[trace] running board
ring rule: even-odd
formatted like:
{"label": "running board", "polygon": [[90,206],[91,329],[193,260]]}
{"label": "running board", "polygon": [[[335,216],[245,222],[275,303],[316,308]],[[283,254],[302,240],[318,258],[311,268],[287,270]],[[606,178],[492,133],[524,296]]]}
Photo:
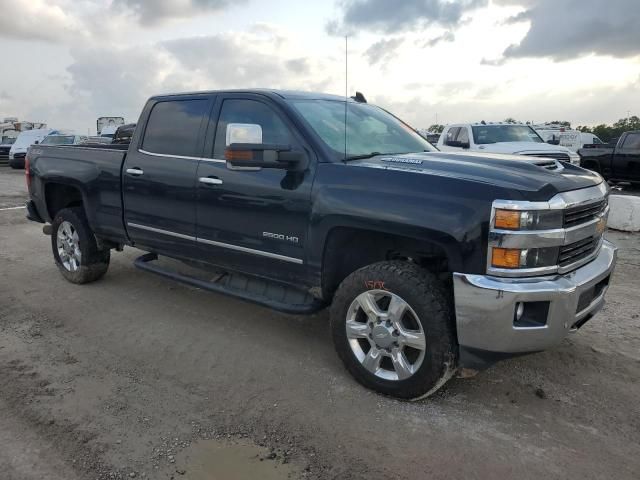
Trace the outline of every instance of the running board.
{"label": "running board", "polygon": [[225,294],[279,311],[291,314],[308,314],[315,313],[327,305],[302,290],[276,282],[238,273],[226,272],[222,274],[214,281],[207,281],[166,269],[152,263],[159,258],[155,253],[147,253],[137,258],[133,264],[138,268],[189,285],[213,292]]}

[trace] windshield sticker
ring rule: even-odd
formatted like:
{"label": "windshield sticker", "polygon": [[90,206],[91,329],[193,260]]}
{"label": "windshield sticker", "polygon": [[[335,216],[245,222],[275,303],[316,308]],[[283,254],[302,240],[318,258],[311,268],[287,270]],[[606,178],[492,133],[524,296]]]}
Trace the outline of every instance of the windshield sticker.
{"label": "windshield sticker", "polygon": [[422,164],[424,160],[414,158],[392,157],[382,157],[380,160],[383,162],[394,163],[415,164]]}

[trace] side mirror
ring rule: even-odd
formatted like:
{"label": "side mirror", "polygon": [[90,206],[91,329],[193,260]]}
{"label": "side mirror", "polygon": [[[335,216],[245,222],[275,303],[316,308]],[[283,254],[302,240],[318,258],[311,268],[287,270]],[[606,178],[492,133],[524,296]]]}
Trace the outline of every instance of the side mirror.
{"label": "side mirror", "polygon": [[461,148],[466,149],[470,149],[470,142],[459,142]]}
{"label": "side mirror", "polygon": [[39,141],[37,140],[33,143],[36,145],[40,144],[39,143]]}
{"label": "side mirror", "polygon": [[291,145],[258,144],[246,143],[233,143],[226,148],[225,153],[225,157],[228,169],[249,169],[270,168],[283,169],[295,171],[301,171],[307,169],[305,152],[293,151]]}

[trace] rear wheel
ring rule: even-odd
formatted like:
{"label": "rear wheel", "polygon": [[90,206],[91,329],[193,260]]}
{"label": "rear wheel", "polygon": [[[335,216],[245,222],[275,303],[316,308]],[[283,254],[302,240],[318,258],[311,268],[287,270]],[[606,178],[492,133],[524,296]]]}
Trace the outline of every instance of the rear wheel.
{"label": "rear wheel", "polygon": [[361,383],[367,387],[382,393],[406,399],[415,399],[427,396],[439,389],[452,375],[455,369],[457,348],[447,293],[439,280],[432,274],[416,265],[406,262],[394,261],[375,264],[356,271],[344,280],[337,291],[331,310],[332,332],[336,350],[349,372]]}
{"label": "rear wheel", "polygon": [[99,249],[96,239],[88,223],[84,210],[80,207],[61,209],[57,214],[52,224],[51,242],[55,262],[65,279],[73,283],[82,284],[94,281],[102,277],[107,271],[110,259],[110,251],[106,249]]}

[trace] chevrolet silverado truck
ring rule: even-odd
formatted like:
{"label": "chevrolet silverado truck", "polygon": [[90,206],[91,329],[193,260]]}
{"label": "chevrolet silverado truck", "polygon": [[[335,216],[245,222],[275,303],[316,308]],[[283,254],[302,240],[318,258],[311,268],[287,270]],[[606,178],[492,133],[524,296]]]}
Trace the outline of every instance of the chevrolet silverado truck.
{"label": "chevrolet silverado truck", "polygon": [[[336,351],[349,372],[362,384],[381,393],[407,399],[425,397],[440,388],[458,369],[480,370],[497,360],[554,347],[587,322],[602,306],[616,260],[616,248],[603,238],[608,212],[608,187],[599,174],[554,159],[465,152],[440,152],[397,117],[360,99],[288,91],[248,90],[153,96],[144,107],[127,151],[106,146],[33,146],[28,153],[25,172],[30,194],[28,218],[45,224],[43,230],[50,235],[54,260],[63,277],[77,285],[97,280],[107,273],[111,250],[132,246],[145,252],[135,262],[136,267],[207,290],[224,293],[288,313],[311,313],[330,306],[330,326]],[[195,269],[208,276],[185,273],[164,263]]]}
{"label": "chevrolet silverado truck", "polygon": [[615,181],[625,181],[637,184],[640,184],[640,131],[630,131],[623,134],[619,139],[616,144],[610,145],[600,144],[588,145],[577,151],[581,158],[581,166],[587,169],[600,173],[605,179]]}

